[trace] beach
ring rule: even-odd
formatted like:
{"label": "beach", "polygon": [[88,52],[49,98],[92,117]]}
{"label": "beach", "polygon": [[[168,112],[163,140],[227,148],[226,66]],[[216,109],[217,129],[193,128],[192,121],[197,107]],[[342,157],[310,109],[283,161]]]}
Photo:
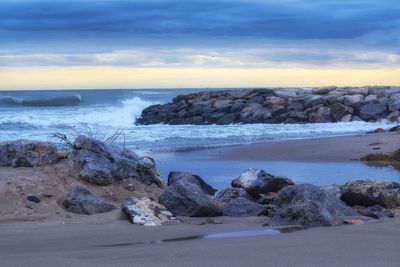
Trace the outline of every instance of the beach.
{"label": "beach", "polygon": [[[68,213],[60,205],[61,198],[76,181],[65,172],[60,175],[55,174],[65,167],[62,162],[55,165],[33,168],[1,168],[0,177],[2,191],[0,205],[2,211],[10,210],[7,216],[3,215],[0,225],[0,266],[45,266],[49,265],[66,266],[261,266],[398,266],[400,250],[397,246],[400,222],[398,218],[391,219],[371,220],[362,225],[344,225],[332,227],[319,227],[286,233],[267,235],[236,237],[216,238],[200,238],[205,235],[271,229],[280,229],[275,227],[263,227],[264,217],[233,218],[227,217],[217,217],[213,223],[207,223],[205,218],[178,217],[183,222],[169,223],[160,227],[147,227],[132,225],[119,210],[90,216]],[[391,152],[399,146],[399,135],[394,133],[351,136],[274,142],[215,149],[210,154],[233,162],[249,158],[292,161],[301,160],[321,162],[358,160],[362,156],[375,150],[372,148],[379,147],[379,152]],[[118,206],[120,199],[128,196],[129,192],[123,191],[120,185],[97,188],[93,185],[88,188]],[[23,197],[36,191],[53,191],[54,197],[43,200],[42,204],[30,203]],[[15,191],[18,186],[22,197],[12,198],[5,190]],[[63,177],[65,184],[61,187],[57,177]],[[116,194],[107,196],[107,191]],[[37,183],[42,185],[38,187],[32,187]]]}
{"label": "beach", "polygon": [[152,243],[152,241],[175,238],[182,238],[213,233],[222,233],[249,230],[259,230],[266,227],[259,227],[263,220],[259,217],[242,219],[222,218],[223,224],[215,225],[197,225],[205,219],[190,219],[190,223],[186,223],[156,227],[144,227],[131,224],[127,221],[105,221],[87,220],[80,222],[26,222],[14,224],[0,224],[1,235],[0,244],[0,266],[151,266],[293,266],[361,266],[398,266],[400,259],[398,241],[400,222],[399,218],[377,221],[361,225],[347,225],[335,227],[312,228],[296,232],[267,236],[215,239],[199,239]]}
{"label": "beach", "polygon": [[363,134],[351,136],[346,136],[293,140],[280,141],[260,143],[223,149],[218,150],[216,158],[223,160],[257,160],[280,161],[317,162],[343,162],[358,161],[364,156],[368,154],[383,153],[383,154],[393,152],[396,148],[400,147],[400,137],[398,133],[372,133],[370,134]]}

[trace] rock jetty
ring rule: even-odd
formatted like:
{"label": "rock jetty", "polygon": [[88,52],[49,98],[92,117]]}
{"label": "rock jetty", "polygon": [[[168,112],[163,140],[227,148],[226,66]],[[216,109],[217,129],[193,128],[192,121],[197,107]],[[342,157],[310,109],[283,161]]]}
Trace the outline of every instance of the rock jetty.
{"label": "rock jetty", "polygon": [[232,90],[202,92],[177,96],[170,103],[159,105],[153,105],[143,110],[140,118],[137,119],[137,124],[153,124],[164,123],[173,125],[186,124],[202,125],[209,124],[216,124],[223,125],[235,123],[316,123],[362,121],[369,121],[374,122],[384,118],[390,121],[398,121],[400,114],[400,87],[322,87],[324,88],[302,89],[254,89]]}

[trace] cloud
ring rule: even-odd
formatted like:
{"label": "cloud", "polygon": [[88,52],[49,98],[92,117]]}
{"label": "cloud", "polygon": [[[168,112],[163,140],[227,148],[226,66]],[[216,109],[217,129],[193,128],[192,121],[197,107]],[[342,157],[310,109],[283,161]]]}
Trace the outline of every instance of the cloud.
{"label": "cloud", "polygon": [[312,0],[236,0],[232,1],[224,0],[133,0],[69,0],[50,1],[46,0],[2,0],[0,4],[0,66],[22,66],[26,65],[49,66],[82,66],[86,65],[107,66],[176,67],[187,66],[205,67],[212,66],[235,66],[258,67],[311,65],[360,65],[368,67],[383,66],[398,66],[400,51],[400,3],[396,0],[371,1],[367,0],[326,0],[322,1]]}
{"label": "cloud", "polygon": [[67,35],[79,33],[88,33],[92,34],[111,33],[115,35],[164,36],[172,35],[185,36],[249,36],[263,38],[294,39],[344,39],[359,37],[374,31],[399,29],[400,7],[397,0],[382,0],[376,5],[370,1],[338,1],[334,0],[320,1],[311,0],[297,1],[280,1],[276,0],[262,1],[238,1],[205,0],[199,1],[189,0],[183,1],[173,0],[161,1],[147,0],[129,1],[125,0],[103,1],[64,1],[5,1],[0,4],[0,30],[7,31],[30,33],[38,32],[51,32],[56,35]]}

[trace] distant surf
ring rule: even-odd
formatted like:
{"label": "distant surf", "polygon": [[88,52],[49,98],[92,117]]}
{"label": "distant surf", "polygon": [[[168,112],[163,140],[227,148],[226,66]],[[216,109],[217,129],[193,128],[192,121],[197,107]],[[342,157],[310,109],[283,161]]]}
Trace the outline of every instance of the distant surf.
{"label": "distant surf", "polygon": [[75,106],[79,106],[82,101],[81,95],[68,95],[64,96],[56,96],[54,97],[26,99],[22,98],[22,99],[11,97],[0,97],[0,106],[11,106],[9,107],[15,106],[38,107],[52,107]]}

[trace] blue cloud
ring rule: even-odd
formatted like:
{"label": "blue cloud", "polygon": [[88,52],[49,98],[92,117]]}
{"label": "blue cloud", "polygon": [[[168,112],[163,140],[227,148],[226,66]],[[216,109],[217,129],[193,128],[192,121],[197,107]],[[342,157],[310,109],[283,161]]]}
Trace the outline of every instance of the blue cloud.
{"label": "blue cloud", "polygon": [[[397,58],[392,63],[398,64],[397,57],[400,53],[400,2],[396,0],[382,0],[373,2],[368,0],[248,0],[202,0],[131,0],[60,0],[56,1],[42,0],[2,0],[0,4],[0,65],[21,64],[25,54],[29,55],[30,63],[36,63],[35,59],[42,64],[53,64],[56,60],[63,64],[97,64],[96,53],[153,47],[154,51],[146,51],[147,58],[122,60],[121,65],[125,65],[131,62],[145,62],[152,59],[151,55],[164,64],[184,63],[196,47],[210,49],[202,54],[213,55],[212,49],[223,47],[243,52],[248,48],[258,52],[241,59],[246,62],[300,62],[322,63],[343,62],[347,59],[359,63],[385,63],[386,58]],[[171,52],[179,54],[179,59],[174,58],[159,49],[169,48]],[[366,51],[366,60],[358,53],[351,54],[353,50]],[[192,48],[188,55],[176,50],[181,48]],[[278,48],[286,48],[286,51],[268,53],[269,47],[274,51]],[[40,54],[50,53],[39,61]],[[241,58],[237,55],[230,54],[234,58]],[[381,60],[376,55],[383,55]],[[298,49],[293,53],[293,47]]]}
{"label": "blue cloud", "polygon": [[191,0],[187,1],[170,0],[164,1],[125,1],[118,0],[110,1],[7,1],[0,4],[0,30],[16,32],[51,32],[56,35],[83,33],[89,34],[102,33],[112,33],[116,36],[126,34],[133,36],[138,35],[150,36],[154,35],[221,36],[249,36],[262,38],[295,39],[344,39],[359,37],[374,31],[399,29],[400,11],[400,5],[397,0],[389,1],[379,1],[379,6],[371,5],[371,1],[316,1],[312,0],[300,1],[223,1],[213,0],[195,1]]}

